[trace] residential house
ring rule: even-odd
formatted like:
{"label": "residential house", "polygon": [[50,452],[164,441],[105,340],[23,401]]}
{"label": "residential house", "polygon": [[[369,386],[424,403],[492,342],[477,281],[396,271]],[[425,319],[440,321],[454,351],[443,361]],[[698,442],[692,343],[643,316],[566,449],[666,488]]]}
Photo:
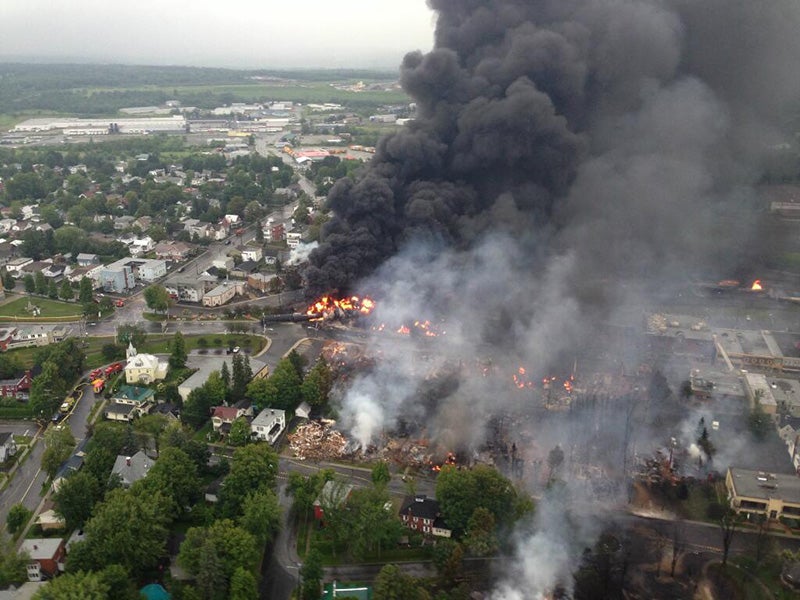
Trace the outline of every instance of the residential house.
{"label": "residential house", "polygon": [[135,217],[127,215],[118,217],[114,221],[114,229],[117,231],[121,231],[131,228],[135,219]]}
{"label": "residential house", "polygon": [[22,269],[26,267],[34,262],[32,258],[26,257],[20,257],[16,258],[13,258],[8,261],[5,266],[7,272],[13,276],[13,277],[18,278],[22,275]]}
{"label": "residential house", "polygon": [[29,557],[30,561],[27,566],[28,581],[35,582],[51,579],[64,570],[65,540],[58,538],[30,538],[23,541],[20,548],[20,553],[25,554]]}
{"label": "residential house", "polygon": [[441,518],[441,514],[438,503],[435,499],[431,499],[424,495],[416,495],[416,496],[406,499],[400,511],[400,517],[404,525],[410,529],[429,535],[440,537],[451,538],[452,531]]}
{"label": "residential house", "polygon": [[149,384],[166,377],[168,367],[168,363],[151,354],[139,354],[130,343],[126,352],[127,362],[125,369],[126,382],[129,384]]}
{"label": "residential house", "polygon": [[726,486],[731,508],[740,514],[766,516],[770,521],[783,517],[795,519],[800,519],[800,479],[797,475],[777,474],[743,469],[736,467],[729,467],[726,476]]}
{"label": "residential house", "polygon": [[62,281],[67,272],[69,268],[65,265],[57,264],[50,264],[42,269],[42,273],[47,280],[52,280],[57,283]]}
{"label": "residential house", "polygon": [[286,227],[284,223],[273,223],[275,224],[270,224],[264,228],[264,238],[266,242],[273,243],[283,241],[286,239]]}
{"label": "residential house", "polygon": [[351,484],[336,480],[330,480],[325,483],[319,495],[315,500],[313,504],[315,520],[324,521],[324,511],[327,509],[340,509],[347,501],[355,486]]}
{"label": "residential house", "polygon": [[300,245],[303,236],[303,232],[295,230],[293,230],[286,233],[286,240],[288,247],[292,249],[296,249]]}
{"label": "residential house", "polygon": [[286,426],[285,411],[277,409],[266,408],[257,415],[250,424],[252,437],[256,440],[263,441],[273,444],[277,441]]}
{"label": "residential house", "polygon": [[145,215],[139,217],[133,221],[132,226],[134,227],[138,227],[140,231],[147,231],[151,227],[152,223],[152,217]]}
{"label": "residential house", "polygon": [[777,416],[778,403],[773,392],[773,388],[768,382],[765,374],[751,373],[744,373],[744,381],[746,394],[751,406],[755,406],[757,402],[763,411],[774,418]]}
{"label": "residential house", "polygon": [[249,275],[257,271],[258,269],[258,263],[251,261],[243,261],[232,269],[230,272],[231,276],[244,279]]}
{"label": "residential house", "polygon": [[187,219],[183,222],[184,226],[184,231],[188,232],[193,239],[195,235],[199,238],[202,239],[209,237],[212,231],[212,227],[209,223],[203,222],[198,219]]}
{"label": "residential house", "polygon": [[43,532],[54,531],[62,531],[65,527],[65,522],[64,518],[57,514],[54,509],[51,508],[43,511],[36,517],[35,524],[39,526]]}
{"label": "residential house", "polygon": [[[214,431],[222,436],[226,436],[230,431],[231,424],[238,418],[248,417],[248,409],[243,407],[231,406],[218,406],[213,408],[212,417],[212,426]],[[249,416],[252,416],[252,407],[249,410]]]}
{"label": "residential house", "polygon": [[79,253],[76,258],[78,266],[83,267],[88,267],[100,264],[100,261],[98,255],[89,253]]}
{"label": "residential house", "polygon": [[124,488],[128,488],[136,482],[144,478],[147,474],[155,462],[144,454],[141,450],[132,456],[118,455],[111,472],[111,477],[118,477],[121,484]]}
{"label": "residential house", "polygon": [[167,268],[166,261],[162,260],[147,260],[138,266],[138,277],[141,281],[149,283],[153,282],[166,275],[167,273]]}
{"label": "residential house", "polygon": [[138,257],[152,251],[155,247],[155,241],[149,236],[142,236],[131,240],[131,242],[128,246],[131,256]]}
{"label": "residential house", "polygon": [[[72,283],[77,283],[79,284],[84,277],[89,277],[89,272],[96,268],[95,266],[90,266],[80,267],[81,266],[72,268],[70,272],[66,274],[67,279]],[[92,284],[94,287],[94,279]]]}
{"label": "residential house", "polygon": [[[31,369],[27,369],[22,374],[10,379],[0,380],[0,397],[6,399],[27,400],[33,377]],[[1,333],[7,330],[0,330]],[[0,338],[0,345],[2,341]]]}
{"label": "residential house", "polygon": [[84,461],[85,453],[85,448],[89,441],[89,438],[84,438],[78,445],[70,458],[61,466],[53,480],[53,490],[57,492],[64,480],[82,468]]}
{"label": "residential house", "polygon": [[212,266],[218,269],[223,269],[229,271],[233,269],[234,265],[234,261],[232,257],[226,256],[219,256],[212,260]]}
{"label": "residential house", "polygon": [[191,252],[192,247],[182,242],[172,242],[162,242],[156,245],[154,249],[157,258],[176,262],[186,260]]}
{"label": "residential house", "polygon": [[15,219],[8,218],[0,219],[0,234],[7,234],[11,232],[13,228],[17,223]]}
{"label": "residential house", "polygon": [[241,257],[243,261],[248,261],[257,262],[261,260],[263,256],[263,248],[259,245],[255,245],[249,244],[240,248]]}
{"label": "residential house", "polygon": [[[36,346],[42,346],[59,342],[71,335],[72,331],[71,327],[64,325],[28,325],[28,326],[16,328],[0,329],[0,349],[9,349]],[[11,338],[7,339],[7,335],[8,329],[12,329]]]}
{"label": "residential house", "polygon": [[0,434],[0,462],[5,462],[15,455],[17,451],[17,447],[12,432],[4,432]]}
{"label": "residential house", "polygon": [[154,390],[144,387],[127,385],[123,385],[111,398],[111,403],[104,413],[105,417],[110,420],[125,421],[129,421],[137,417],[148,413],[155,404],[155,394]]}

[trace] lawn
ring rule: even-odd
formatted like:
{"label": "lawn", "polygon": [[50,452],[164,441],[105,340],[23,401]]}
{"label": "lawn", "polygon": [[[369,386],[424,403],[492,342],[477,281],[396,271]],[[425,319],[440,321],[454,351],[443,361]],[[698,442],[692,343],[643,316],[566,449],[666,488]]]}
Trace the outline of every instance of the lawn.
{"label": "lawn", "polygon": [[[47,298],[22,296],[0,306],[0,319],[7,319],[40,320],[44,321],[53,320],[73,320],[80,319],[83,307],[79,304],[53,300]],[[28,309],[29,304],[39,307],[41,312],[35,318]]]}

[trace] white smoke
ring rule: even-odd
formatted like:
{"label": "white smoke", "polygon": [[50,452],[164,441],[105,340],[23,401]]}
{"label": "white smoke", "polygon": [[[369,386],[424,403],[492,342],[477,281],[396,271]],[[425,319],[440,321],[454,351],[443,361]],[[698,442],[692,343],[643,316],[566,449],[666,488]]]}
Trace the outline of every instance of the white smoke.
{"label": "white smoke", "polygon": [[297,247],[292,249],[287,264],[289,266],[295,266],[307,262],[311,252],[319,246],[317,240],[309,243],[300,243]]}

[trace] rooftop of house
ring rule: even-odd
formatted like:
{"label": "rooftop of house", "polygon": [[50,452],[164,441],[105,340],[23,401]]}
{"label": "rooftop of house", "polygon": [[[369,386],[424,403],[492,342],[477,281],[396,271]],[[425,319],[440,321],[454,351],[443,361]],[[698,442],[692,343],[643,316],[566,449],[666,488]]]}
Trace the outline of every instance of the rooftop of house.
{"label": "rooftop of house", "polygon": [[236,419],[239,414],[239,409],[235,407],[227,406],[218,406],[213,409],[212,418],[216,418],[220,419],[224,421],[232,421]]}
{"label": "rooftop of house", "polygon": [[[223,364],[227,364],[229,373],[233,373],[232,355],[224,357],[214,358],[209,357],[202,360],[199,364],[199,369],[183,382],[179,387],[192,389],[200,386],[205,383],[212,372],[217,371],[221,371]],[[267,367],[266,363],[257,358],[248,357],[251,370],[254,375],[257,375]]]}
{"label": "rooftop of house", "polygon": [[272,426],[275,422],[275,421],[280,419],[285,422],[285,410],[266,408],[257,415],[252,422],[252,426],[256,427],[261,426]]}
{"label": "rooftop of house", "polygon": [[425,519],[436,519],[440,513],[439,505],[437,500],[429,498],[425,495],[417,495],[405,499],[400,512],[401,515],[407,515],[411,517],[417,517]]}
{"label": "rooftop of house", "polygon": [[800,503],[800,479],[797,475],[777,474],[731,467],[729,469],[736,496],[761,499],[780,498],[785,502]]}
{"label": "rooftop of house", "polygon": [[112,398],[115,400],[125,400],[140,403],[146,402],[155,396],[155,392],[151,388],[127,385],[122,385]]}
{"label": "rooftop of house", "polygon": [[0,446],[6,445],[9,441],[13,441],[13,434],[10,432],[0,432]]}
{"label": "rooftop of house", "polygon": [[28,554],[32,560],[52,559],[56,554],[63,543],[63,539],[59,538],[32,538],[24,540],[20,548],[20,551]]}
{"label": "rooftop of house", "polygon": [[124,485],[130,485],[146,476],[149,469],[153,466],[154,462],[141,451],[131,456],[118,455],[112,470],[112,475],[118,475]]}

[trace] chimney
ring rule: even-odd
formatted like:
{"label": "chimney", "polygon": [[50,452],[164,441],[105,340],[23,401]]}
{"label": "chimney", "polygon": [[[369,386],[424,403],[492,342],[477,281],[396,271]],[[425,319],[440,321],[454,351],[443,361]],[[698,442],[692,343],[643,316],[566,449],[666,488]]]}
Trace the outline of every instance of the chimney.
{"label": "chimney", "polygon": [[126,458],[126,464],[129,468],[131,465],[131,458],[132,457],[128,456]]}

